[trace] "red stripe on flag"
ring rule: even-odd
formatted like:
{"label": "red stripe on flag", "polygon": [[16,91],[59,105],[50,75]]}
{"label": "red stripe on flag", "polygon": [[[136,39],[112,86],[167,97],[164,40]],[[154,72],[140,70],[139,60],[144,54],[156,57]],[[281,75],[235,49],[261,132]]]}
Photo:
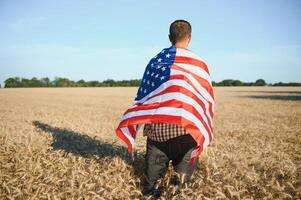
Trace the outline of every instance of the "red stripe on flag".
{"label": "red stripe on flag", "polygon": [[[148,98],[145,102],[150,99],[155,97],[158,96],[169,93],[174,92],[179,92],[186,95],[187,96],[193,99],[200,105],[203,110],[207,120],[209,122],[211,118],[211,116],[209,120],[209,117],[206,112],[205,113],[206,108],[203,102],[194,94],[189,90],[183,87],[179,86],[170,86],[170,87],[153,96]],[[130,108],[126,113],[129,111],[129,112],[134,111],[136,107],[132,108]],[[209,125],[211,131],[212,131],[212,127]],[[138,106],[142,105],[144,104],[141,104]],[[210,107],[210,104],[209,105]]]}
{"label": "red stripe on flag", "polygon": [[128,139],[124,134],[119,127],[115,130],[115,131],[118,137],[125,142],[128,147],[128,149],[131,155],[132,155],[133,151],[133,149],[132,145]]}
{"label": "red stripe on flag", "polygon": [[[165,123],[182,125],[191,136],[193,137],[197,144],[203,146],[203,144],[205,140],[204,136],[200,133],[200,131],[194,124],[194,123],[182,117],[178,116],[167,115],[163,115],[157,114],[159,115],[147,115],[132,117],[121,122],[117,130],[118,130],[122,127],[139,124],[154,123]],[[127,140],[126,136],[125,139]]]}
{"label": "red stripe on flag", "polygon": [[199,84],[203,86],[211,96],[214,100],[213,88],[212,90],[211,82],[210,84],[207,80],[202,78],[196,74],[188,70],[182,68],[176,65],[172,65],[171,68],[174,69],[182,71],[191,75],[199,82]]}
{"label": "red stripe on flag", "polygon": [[[190,80],[183,75],[171,75],[170,78],[170,80],[177,80],[175,79],[183,80],[185,81],[193,87],[202,97],[206,100],[206,99],[199,91]],[[209,105],[209,112],[211,116],[211,118],[213,118],[212,105],[212,103],[208,101],[207,101]],[[211,109],[211,113],[210,111]]]}
{"label": "red stripe on flag", "polygon": [[174,62],[174,64],[178,63],[189,64],[197,66],[203,69],[210,75],[209,72],[207,65],[202,61],[192,58],[188,57],[180,56],[176,56]]}
{"label": "red stripe on flag", "polygon": [[131,135],[135,140],[136,137],[136,131],[133,126],[128,126],[128,129]]}
{"label": "red stripe on flag", "polygon": [[[210,142],[212,139],[212,130],[210,124],[207,124],[197,110],[191,105],[178,100],[173,99],[173,100],[166,101],[158,103],[154,103],[145,105],[141,105],[135,108],[134,108],[127,110],[125,114],[131,112],[139,111],[144,110],[148,110],[157,109],[161,107],[168,107],[177,108],[181,108],[193,114],[202,124],[206,130],[208,134]],[[131,123],[127,124],[124,126],[130,126]],[[121,124],[122,124],[126,123],[122,121]],[[129,120],[127,119],[123,120],[125,121]],[[123,127],[122,125],[119,126]]]}

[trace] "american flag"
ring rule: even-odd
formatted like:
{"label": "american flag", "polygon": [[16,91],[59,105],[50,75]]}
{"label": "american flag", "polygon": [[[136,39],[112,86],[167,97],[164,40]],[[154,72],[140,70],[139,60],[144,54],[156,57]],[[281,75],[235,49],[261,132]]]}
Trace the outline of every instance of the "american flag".
{"label": "american flag", "polygon": [[213,133],[212,129],[213,125],[212,121],[214,109],[214,96],[209,73],[208,68],[204,61],[197,56],[191,51],[187,49],[172,46],[163,50],[153,58],[152,58],[146,68],[139,88],[133,106],[126,111],[122,117],[119,125],[116,130],[116,134],[126,143],[132,156],[135,138],[140,125],[148,123],[164,123],[177,124],[183,126],[186,130],[194,139],[198,145],[191,154],[191,163],[193,163],[200,153],[209,145],[213,138]]}

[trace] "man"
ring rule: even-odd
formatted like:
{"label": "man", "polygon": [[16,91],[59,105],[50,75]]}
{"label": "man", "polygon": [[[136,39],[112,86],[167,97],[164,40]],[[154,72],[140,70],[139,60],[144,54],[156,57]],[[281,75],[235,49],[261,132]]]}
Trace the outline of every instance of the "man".
{"label": "man", "polygon": [[[156,196],[161,192],[155,184],[159,179],[165,176],[170,161],[171,159],[175,170],[180,176],[182,179],[180,183],[188,182],[196,166],[196,161],[191,167],[189,164],[191,152],[197,145],[195,141],[190,134],[187,134],[186,130],[180,125],[164,123],[155,123],[153,124],[146,124],[144,127],[144,136],[147,136],[147,147],[145,162],[145,177],[146,179],[144,189],[144,194],[152,193]],[[169,36],[170,41],[175,48],[187,49],[188,46],[191,40],[191,27],[190,23],[184,20],[176,20],[170,25]]]}
{"label": "man", "polygon": [[137,131],[141,124],[145,124],[144,129],[144,135],[147,136],[147,147],[145,159],[145,183],[143,193],[159,197],[161,190],[158,186],[158,180],[165,176],[170,161],[172,161],[175,171],[182,177],[176,182],[180,185],[188,181],[191,177],[196,167],[198,155],[209,145],[213,137],[212,126],[212,122],[214,106],[214,97],[208,67],[203,61],[187,48],[191,40],[191,27],[190,23],[184,20],[176,20],[170,25],[169,34],[169,38],[172,46],[164,49],[152,59],[147,66],[145,71],[133,106],[125,112],[116,131],[117,135],[127,144],[130,151],[133,156],[133,146]]}

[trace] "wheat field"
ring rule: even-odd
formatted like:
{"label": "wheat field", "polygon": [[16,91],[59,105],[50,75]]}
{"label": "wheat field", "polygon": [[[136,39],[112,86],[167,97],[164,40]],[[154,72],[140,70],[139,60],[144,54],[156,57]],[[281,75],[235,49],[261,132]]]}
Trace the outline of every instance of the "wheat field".
{"label": "wheat field", "polygon": [[[0,89],[0,199],[142,199],[143,174],[145,147],[145,138],[140,130],[136,141],[136,153],[134,163],[130,158],[125,146],[115,135],[114,131],[123,112],[132,104],[137,88],[34,88],[30,89]],[[301,88],[295,87],[228,87],[226,88],[214,88],[216,101],[214,124],[214,140],[206,152],[201,154],[197,169],[190,182],[177,194],[173,196],[173,186],[168,182],[173,174],[171,167],[163,181],[165,189],[161,199],[301,199]]]}

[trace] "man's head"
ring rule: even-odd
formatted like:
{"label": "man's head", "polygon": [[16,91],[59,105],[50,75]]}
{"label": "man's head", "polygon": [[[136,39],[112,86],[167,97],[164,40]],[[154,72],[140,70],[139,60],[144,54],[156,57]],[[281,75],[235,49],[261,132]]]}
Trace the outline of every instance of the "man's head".
{"label": "man's head", "polygon": [[175,20],[170,26],[169,32],[169,36],[170,42],[174,45],[179,45],[182,47],[186,48],[188,45],[191,39],[191,27],[190,23],[184,20]]}

